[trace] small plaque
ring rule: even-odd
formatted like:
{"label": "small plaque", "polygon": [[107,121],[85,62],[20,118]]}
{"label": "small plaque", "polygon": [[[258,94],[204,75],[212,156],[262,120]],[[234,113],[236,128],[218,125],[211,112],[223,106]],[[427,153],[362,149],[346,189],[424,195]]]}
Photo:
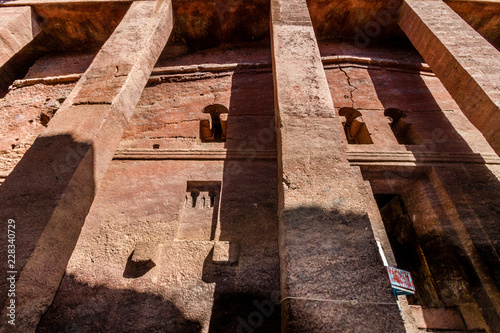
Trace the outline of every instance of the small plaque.
{"label": "small plaque", "polygon": [[387,266],[387,271],[390,279],[392,290],[395,295],[411,295],[415,294],[415,288],[410,272],[395,268]]}

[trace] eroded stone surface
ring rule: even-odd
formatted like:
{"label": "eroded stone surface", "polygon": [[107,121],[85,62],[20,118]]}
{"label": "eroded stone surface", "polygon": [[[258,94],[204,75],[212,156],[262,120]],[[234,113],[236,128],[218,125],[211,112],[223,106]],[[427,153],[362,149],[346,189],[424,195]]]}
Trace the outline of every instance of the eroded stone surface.
{"label": "eroded stone surface", "polygon": [[[125,306],[134,302],[152,302],[155,306],[147,308],[150,313],[170,312],[175,321],[160,323],[152,318],[145,323],[126,321],[116,329],[138,329],[157,326],[172,331],[210,326],[214,289],[199,282],[198,270],[188,267],[201,267],[206,260],[212,262],[214,241],[201,239],[197,241],[179,240],[179,222],[165,223],[161,221],[177,221],[187,190],[186,177],[180,176],[174,200],[164,204],[163,199],[171,196],[172,182],[153,185],[162,174],[173,176],[172,171],[200,164],[200,168],[190,172],[191,180],[217,180],[213,169],[197,159],[197,152],[223,148],[227,144],[227,149],[274,149],[276,143],[265,135],[257,135],[262,130],[266,133],[272,119],[272,78],[269,67],[258,72],[246,71],[227,72],[218,77],[192,78],[186,73],[181,79],[149,86],[145,90],[120,145],[122,151],[136,149],[160,156],[170,149],[191,149],[191,159],[174,166],[170,164],[150,173],[150,180],[136,179],[152,161],[117,160],[119,180],[106,184],[108,200],[93,205],[104,211],[123,201],[128,208],[96,215],[96,223],[89,226],[95,233],[82,235],[80,244],[86,248],[75,251],[75,257],[82,256],[71,270],[71,279],[63,283],[65,296],[59,296],[50,312],[50,325],[45,323],[39,327],[94,327],[84,319],[92,305],[83,305],[79,295],[99,295],[95,322],[101,323],[103,329],[111,329],[120,316],[128,316],[126,309],[137,312],[137,308]],[[345,63],[326,67],[326,76],[336,108],[353,107],[361,111],[374,143],[370,145],[347,145],[348,156],[372,156],[371,160],[392,165],[397,162],[380,162],[382,153],[441,154],[436,156],[471,153],[487,156],[493,152],[480,133],[465,117],[437,78],[432,74],[393,67],[373,67],[352,63]],[[456,249],[435,244],[434,238],[450,239],[450,226],[441,227],[436,223],[446,220],[446,212],[431,215],[433,196],[426,203],[418,197],[432,195],[432,187],[425,190],[415,185],[409,169],[396,169],[382,171],[382,178],[395,177],[401,181],[408,178],[404,199],[419,223],[416,227],[425,253],[434,253],[427,261],[432,271],[439,277],[438,285],[447,305],[457,306],[468,327],[479,328],[488,327],[475,300],[468,293],[467,277],[463,275],[460,260],[452,260],[446,255]],[[203,108],[213,103],[227,105],[231,111],[228,142],[224,143],[201,143],[198,130]],[[487,233],[494,239],[494,221],[491,208],[495,206],[495,196],[478,197],[477,193],[492,191],[493,178],[484,177],[486,170],[498,176],[498,168],[492,163],[483,168],[478,166],[476,175],[460,176],[462,171],[455,168],[450,175],[458,175],[464,184],[469,184],[469,179],[482,179],[475,184],[467,201],[481,203]],[[259,289],[250,279],[263,279],[262,271],[255,267],[273,267],[273,283],[277,286],[277,246],[271,247],[263,244],[243,252],[245,263],[241,271],[248,275],[246,292]],[[320,44],[323,55],[339,54],[418,61],[418,56],[402,49],[395,50],[379,48],[357,49],[351,43],[331,43]],[[407,146],[398,144],[383,113],[386,107],[406,110],[406,120],[413,124],[424,141],[424,146]],[[157,244],[163,251],[155,267],[132,274],[127,270],[130,254],[142,239]],[[71,87],[66,85],[50,86],[25,86],[12,91],[3,101],[12,104],[12,114],[24,94],[40,94],[28,103],[22,110],[36,109],[43,100]],[[218,277],[220,290],[227,296],[218,298],[217,327],[225,327],[220,313],[227,313],[224,301],[232,291],[231,282],[235,267],[210,264],[207,275]],[[231,59],[223,50],[218,49],[169,60],[164,64],[202,64],[210,62],[224,63]],[[246,301],[245,309],[233,317],[237,330],[238,316],[246,320],[255,309],[252,301],[259,299],[259,305],[269,299],[279,302],[279,287],[265,293],[265,298],[247,299],[243,294],[233,298],[232,304]],[[248,50],[238,49],[231,52],[239,61],[270,62],[269,51],[257,48]],[[372,192],[383,192],[382,180],[372,179],[371,166],[363,166],[363,174],[373,184],[359,193],[365,198],[370,198]],[[31,78],[50,72],[51,57],[46,57],[33,67]],[[475,233],[479,246],[494,268],[494,261],[483,231]],[[68,63],[84,63],[87,56],[80,58],[59,56],[54,58],[54,64]],[[199,224],[201,233],[195,232],[193,236],[211,237],[211,221]],[[120,281],[134,281],[138,279],[149,288],[132,290]],[[159,288],[157,277],[169,270],[171,278],[164,289]],[[241,181],[234,195],[251,191],[245,182],[253,183],[254,177]],[[202,287],[192,292],[182,291],[187,280]],[[143,212],[143,217],[119,222],[120,217]],[[368,213],[372,222],[377,219],[376,202],[363,201],[376,207]],[[376,239],[380,240],[385,232],[383,227],[374,227]],[[110,305],[118,311],[112,318],[103,314]],[[461,212],[473,217],[475,207],[470,206]],[[256,221],[244,220],[238,215],[233,219],[250,225]],[[264,233],[270,232],[267,223],[258,225]],[[469,220],[471,230],[479,227],[476,221]],[[275,329],[280,317],[272,317],[271,321]],[[463,206],[465,201],[456,196],[456,205]],[[445,135],[434,135],[435,129],[442,129]],[[443,180],[456,178],[443,172]],[[239,168],[228,164],[227,173]],[[448,269],[440,268],[443,261],[448,262]],[[450,213],[455,205],[449,202],[447,208]],[[81,287],[90,280],[92,288]],[[246,206],[232,207],[247,212]],[[274,214],[270,208],[265,215],[270,217]],[[453,161],[461,161],[462,155],[457,155]],[[200,170],[207,169],[208,173],[203,177]],[[196,258],[196,262],[189,261],[194,252]],[[247,216],[254,218],[252,207]],[[344,97],[353,91],[352,99]],[[103,277],[99,275],[100,270],[107,272]],[[118,251],[122,243],[127,245]],[[209,233],[203,231],[207,226]]]}
{"label": "eroded stone surface", "polygon": [[0,148],[3,163],[0,167],[0,176],[6,177],[12,170],[37,137],[46,127],[48,123],[72,90],[74,83],[62,86],[56,86],[36,85],[17,90],[12,91],[0,100],[0,122],[5,125],[0,128]]}
{"label": "eroded stone surface", "polygon": [[[82,230],[82,234],[70,261],[58,295],[38,328],[43,332],[73,324],[83,330],[105,329],[111,332],[130,330],[186,332],[185,322],[195,324],[196,332],[221,331],[236,333],[240,318],[246,319],[253,312],[258,310],[253,303],[266,301],[279,302],[278,224],[276,214],[276,161],[243,161],[230,165],[222,161],[167,161],[113,161]],[[187,179],[193,178],[199,179],[224,179],[226,184],[222,192],[220,214],[220,243],[241,243],[238,265],[218,265],[212,261],[217,258],[212,240],[178,240],[180,206],[184,203]],[[162,248],[156,266],[139,277],[124,274],[130,254],[140,242],[158,243]],[[258,329],[262,332],[279,332],[279,305],[274,303],[275,310]],[[128,317],[135,310],[126,305],[135,302],[147,305],[141,320],[117,320],[122,317]],[[98,306],[80,300],[82,294],[96,295]],[[84,316],[89,311],[93,311],[97,320],[85,321]],[[236,175],[229,172],[234,166],[240,170]],[[175,307],[175,311],[164,310],[168,306]],[[109,306],[115,309],[109,318]]]}

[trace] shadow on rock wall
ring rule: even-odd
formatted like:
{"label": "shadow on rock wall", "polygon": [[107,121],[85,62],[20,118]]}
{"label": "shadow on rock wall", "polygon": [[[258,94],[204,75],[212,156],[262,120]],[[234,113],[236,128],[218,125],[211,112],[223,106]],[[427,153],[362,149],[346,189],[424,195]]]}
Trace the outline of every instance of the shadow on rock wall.
{"label": "shadow on rock wall", "polygon": [[[209,333],[226,332],[240,332],[244,333],[261,332],[280,332],[280,310],[278,236],[277,161],[273,158],[263,158],[262,154],[274,150],[276,146],[276,135],[274,130],[273,91],[273,81],[271,73],[256,74],[237,70],[232,77],[231,97],[228,109],[227,136],[225,147],[228,151],[228,156],[224,163],[220,208],[220,240],[230,242],[239,249],[238,262],[222,265],[213,263],[213,250],[205,259],[203,269],[203,282],[215,283],[215,291],[209,327]],[[243,159],[238,153],[246,153]]]}
{"label": "shadow on rock wall", "polygon": [[71,291],[71,296],[57,298],[64,299],[63,303],[52,305],[47,313],[42,318],[37,329],[36,333],[55,333],[114,332],[118,333],[133,332],[172,332],[195,333],[200,332],[201,328],[200,323],[187,319],[179,309],[171,302],[158,295],[123,289],[110,289],[104,286],[92,286],[79,282],[72,276],[66,276],[65,279]]}
{"label": "shadow on rock wall", "polygon": [[[49,137],[39,137],[25,154],[11,173],[0,187],[0,201],[2,205],[0,212],[1,223],[5,231],[9,220],[15,220],[15,270],[22,273],[29,259],[33,264],[29,272],[28,284],[36,280],[42,280],[38,285],[30,285],[31,295],[19,295],[19,302],[24,301],[22,297],[44,297],[39,292],[44,293],[49,285],[56,290],[64,273],[65,268],[78,239],[82,225],[93,201],[95,191],[93,147],[87,143],[75,142],[70,135]],[[7,237],[1,237],[0,244],[2,248],[7,249]],[[7,263],[7,251],[1,251],[2,263]],[[3,291],[3,284],[0,298],[2,305],[8,292]],[[45,249],[38,252],[36,256],[32,255],[36,246],[41,246]]]}

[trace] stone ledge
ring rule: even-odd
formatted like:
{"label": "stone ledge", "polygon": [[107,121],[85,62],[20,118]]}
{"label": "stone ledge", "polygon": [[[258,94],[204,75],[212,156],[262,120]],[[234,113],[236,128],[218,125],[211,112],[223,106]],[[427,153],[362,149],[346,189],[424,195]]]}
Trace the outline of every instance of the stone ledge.
{"label": "stone ledge", "polygon": [[[259,72],[272,72],[271,63],[230,63],[226,64],[204,64],[181,66],[158,67],[153,69],[148,84],[162,83],[163,79],[169,77],[176,78],[176,75],[188,75],[193,77],[186,77],[186,79],[203,79],[211,77],[203,77],[202,73],[217,73],[232,72],[238,70],[256,70]],[[391,59],[361,57],[346,55],[339,55],[337,56],[330,56],[322,57],[322,62],[325,68],[332,68],[331,65],[346,64],[357,64],[367,66],[387,67],[392,68],[431,73],[430,67],[426,63],[402,61]],[[16,89],[37,84],[42,84],[51,85],[76,82],[81,78],[82,73],[75,73],[71,74],[51,77],[24,79],[17,80],[11,85],[10,89]]]}
{"label": "stone ledge", "polygon": [[215,160],[238,159],[277,159],[277,151],[235,151],[223,149],[215,150],[207,150],[187,149],[183,150],[137,149],[116,150],[114,157],[115,160]]}
{"label": "stone ledge", "polygon": [[72,3],[78,4],[83,3],[107,3],[112,2],[131,3],[137,1],[156,1],[154,0],[96,0],[10,0],[12,1],[4,0],[0,0],[0,7],[9,7],[24,6],[47,5],[61,4]]}
{"label": "stone ledge", "polygon": [[[347,153],[347,157],[351,165],[388,164],[411,163],[411,165],[449,163],[468,164],[500,164],[500,157],[494,154],[464,153],[415,152],[389,151],[378,151],[356,152],[352,151]],[[114,160],[163,160],[182,159],[206,160],[245,159],[249,158],[256,159],[277,159],[277,152],[273,150],[261,151],[248,151],[242,150],[236,151],[224,149],[214,149],[210,150],[196,149],[178,149],[174,150],[162,149],[120,149],[115,152]]]}
{"label": "stone ledge", "polygon": [[451,163],[460,164],[500,164],[500,159],[497,155],[491,154],[467,153],[450,153],[428,152],[399,152],[381,151],[379,152],[347,152],[348,158],[351,165],[379,165],[383,164],[396,165],[402,164],[416,166],[414,165],[431,164]]}

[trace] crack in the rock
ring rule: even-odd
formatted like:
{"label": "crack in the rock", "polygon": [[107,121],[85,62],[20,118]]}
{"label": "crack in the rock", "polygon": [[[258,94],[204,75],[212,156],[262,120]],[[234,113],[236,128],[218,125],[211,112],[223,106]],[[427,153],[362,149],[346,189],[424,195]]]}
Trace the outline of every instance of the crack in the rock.
{"label": "crack in the rock", "polygon": [[340,71],[342,71],[345,75],[347,79],[347,82],[350,87],[354,88],[354,89],[349,91],[350,97],[349,95],[352,104],[352,108],[354,108],[354,103],[355,105],[353,98],[353,92],[358,89],[357,87],[351,84],[351,80],[349,76],[345,70],[340,66],[339,67]]}
{"label": "crack in the rock", "polygon": [[111,102],[103,101],[79,101],[72,104],[73,106],[84,105],[112,105],[112,103]]}
{"label": "crack in the rock", "polygon": [[140,139],[146,139],[150,140],[161,139],[179,139],[177,138],[186,139],[195,139],[198,137],[194,136],[144,136],[139,138]]}

